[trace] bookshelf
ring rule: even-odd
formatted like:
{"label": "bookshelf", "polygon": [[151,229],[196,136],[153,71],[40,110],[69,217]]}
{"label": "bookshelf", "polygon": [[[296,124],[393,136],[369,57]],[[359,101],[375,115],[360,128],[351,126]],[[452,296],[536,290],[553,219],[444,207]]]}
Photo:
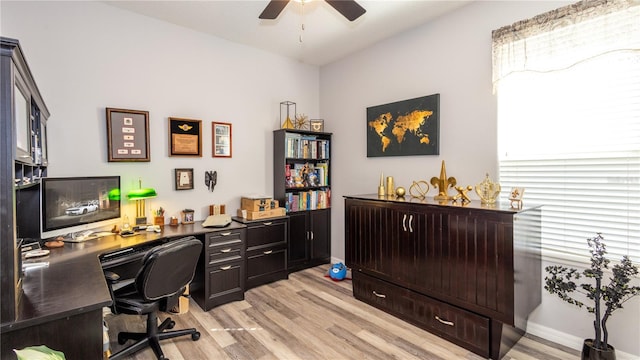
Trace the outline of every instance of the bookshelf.
{"label": "bookshelf", "polygon": [[303,130],[281,129],[274,131],[274,198],[279,201],[281,207],[285,208],[290,218],[290,226],[288,252],[288,268],[290,272],[330,262],[330,219],[331,197],[330,165],[331,133],[305,131]]}

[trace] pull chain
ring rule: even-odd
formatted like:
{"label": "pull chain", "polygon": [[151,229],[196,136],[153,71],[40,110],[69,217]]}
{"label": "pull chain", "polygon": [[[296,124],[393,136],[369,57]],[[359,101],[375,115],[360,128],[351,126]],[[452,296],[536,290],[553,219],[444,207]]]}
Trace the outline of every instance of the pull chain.
{"label": "pull chain", "polygon": [[301,31],[299,37],[299,42],[302,43],[303,43],[303,36],[305,28],[304,21],[304,8],[305,0],[302,0],[301,3],[302,8],[301,10],[302,14],[301,19]]}

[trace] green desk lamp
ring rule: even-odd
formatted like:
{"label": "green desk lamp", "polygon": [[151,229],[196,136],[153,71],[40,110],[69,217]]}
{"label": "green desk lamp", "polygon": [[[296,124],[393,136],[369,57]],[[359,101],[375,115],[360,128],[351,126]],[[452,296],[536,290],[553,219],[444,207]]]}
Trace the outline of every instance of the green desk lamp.
{"label": "green desk lamp", "polygon": [[135,221],[136,225],[146,225],[147,223],[146,211],[145,209],[146,205],[145,200],[149,198],[153,198],[157,196],[156,190],[152,188],[142,188],[141,181],[139,179],[139,188],[131,190],[127,195],[129,201],[136,201],[136,219]]}

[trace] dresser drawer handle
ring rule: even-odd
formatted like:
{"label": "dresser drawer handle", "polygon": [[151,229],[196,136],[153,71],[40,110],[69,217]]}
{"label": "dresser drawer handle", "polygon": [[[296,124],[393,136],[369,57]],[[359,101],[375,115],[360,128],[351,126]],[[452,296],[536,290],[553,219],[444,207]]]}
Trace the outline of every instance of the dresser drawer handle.
{"label": "dresser drawer handle", "polygon": [[232,232],[225,232],[220,234],[222,236],[228,236],[232,234]]}
{"label": "dresser drawer handle", "polygon": [[454,326],[454,323],[450,321],[443,320],[436,315],[435,318],[436,320],[445,325],[452,326]]}
{"label": "dresser drawer handle", "polygon": [[231,252],[232,249],[230,248],[226,249],[223,249],[219,251],[222,253],[227,253]]}
{"label": "dresser drawer handle", "polygon": [[377,297],[380,298],[386,298],[386,295],[385,294],[381,294],[377,293],[375,290],[371,292]]}
{"label": "dresser drawer handle", "polygon": [[263,225],[267,226],[272,225],[272,222],[264,222]]}
{"label": "dresser drawer handle", "polygon": [[232,266],[230,265],[226,265],[228,266],[224,266],[220,267],[220,270],[224,270],[223,271],[231,269]]}
{"label": "dresser drawer handle", "polygon": [[272,250],[267,250],[269,251],[264,251],[263,254],[267,255],[272,253],[274,251]]}

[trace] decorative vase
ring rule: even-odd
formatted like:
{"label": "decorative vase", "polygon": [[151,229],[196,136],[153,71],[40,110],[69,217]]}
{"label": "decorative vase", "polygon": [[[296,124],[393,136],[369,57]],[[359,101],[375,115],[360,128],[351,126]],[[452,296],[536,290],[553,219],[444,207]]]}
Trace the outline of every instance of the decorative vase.
{"label": "decorative vase", "polygon": [[605,350],[593,348],[593,339],[585,339],[583,345],[581,356],[581,360],[616,360],[615,349],[612,345],[607,345],[608,348]]}

